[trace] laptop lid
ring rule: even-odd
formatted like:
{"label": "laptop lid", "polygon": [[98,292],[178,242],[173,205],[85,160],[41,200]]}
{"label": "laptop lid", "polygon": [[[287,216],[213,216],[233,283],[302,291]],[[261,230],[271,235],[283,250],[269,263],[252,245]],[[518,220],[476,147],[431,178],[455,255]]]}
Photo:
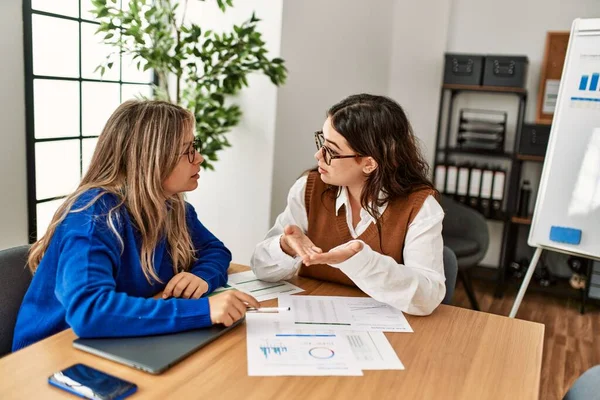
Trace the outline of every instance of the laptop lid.
{"label": "laptop lid", "polygon": [[76,348],[122,364],[154,374],[159,374],[199,349],[240,324],[244,319],[244,317],[229,327],[220,325],[207,328],[164,335],[119,338],[75,339],[72,344]]}

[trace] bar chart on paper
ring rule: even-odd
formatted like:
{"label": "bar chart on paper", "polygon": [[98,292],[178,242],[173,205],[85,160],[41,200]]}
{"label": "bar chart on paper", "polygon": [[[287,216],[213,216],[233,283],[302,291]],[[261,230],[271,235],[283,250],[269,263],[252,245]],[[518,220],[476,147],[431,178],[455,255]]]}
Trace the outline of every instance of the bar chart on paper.
{"label": "bar chart on paper", "polygon": [[340,331],[317,329],[286,329],[281,326],[278,314],[249,314],[246,319],[248,360],[248,373],[252,376],[303,375],[357,375],[359,370],[405,369],[385,335],[381,332],[355,331]]}
{"label": "bar chart on paper", "polygon": [[287,353],[287,348],[286,346],[281,344],[281,343],[272,344],[268,343],[263,344],[265,345],[259,347],[261,351],[264,355],[265,359],[267,359],[272,356],[279,356],[283,354],[283,353]]}
{"label": "bar chart on paper", "polygon": [[362,375],[362,370],[357,364],[349,344],[345,337],[337,335],[333,332],[314,332],[303,330],[293,330],[281,331],[279,323],[279,318],[277,314],[260,314],[248,314],[246,318],[247,340],[248,372],[249,376],[327,376],[334,375],[357,376]]}
{"label": "bar chart on paper", "polygon": [[303,335],[287,335],[283,337],[270,337],[249,335],[247,339],[248,363],[248,375],[253,376],[296,376],[300,375],[309,376],[343,375],[358,376],[362,375],[362,371],[357,365],[352,352],[345,338],[334,335],[326,337]]}

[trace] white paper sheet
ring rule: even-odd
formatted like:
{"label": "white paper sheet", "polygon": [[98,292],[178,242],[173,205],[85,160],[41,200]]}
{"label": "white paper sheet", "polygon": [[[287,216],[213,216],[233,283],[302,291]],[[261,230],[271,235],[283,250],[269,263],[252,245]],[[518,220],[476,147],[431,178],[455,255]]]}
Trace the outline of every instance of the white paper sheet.
{"label": "white paper sheet", "polygon": [[337,333],[345,336],[349,343],[357,363],[362,370],[405,370],[403,365],[383,332],[347,331]]}
{"label": "white paper sheet", "polygon": [[361,297],[313,296],[296,296],[280,295],[279,300],[279,307],[290,307],[292,312],[281,314],[281,320],[285,327],[320,328],[339,330],[352,330],[394,332],[414,332],[402,312],[384,303],[379,302],[371,298]]}
{"label": "white paper sheet", "polygon": [[357,363],[348,341],[343,336],[339,336],[334,333],[323,333],[315,334],[290,332],[286,334],[279,330],[279,314],[263,314],[257,313],[246,315],[248,372],[248,376],[361,376],[362,372]]}
{"label": "white paper sheet", "polygon": [[285,281],[277,282],[267,282],[258,280],[252,271],[246,271],[229,275],[228,279],[228,283],[226,287],[217,288],[213,293],[217,293],[231,289],[236,289],[249,294],[256,298],[260,302],[276,298],[281,294],[294,294],[304,291],[303,289]]}
{"label": "white paper sheet", "polygon": [[555,111],[559,88],[560,84],[560,80],[554,80],[548,79],[546,81],[544,95],[542,111],[545,114],[554,114]]}

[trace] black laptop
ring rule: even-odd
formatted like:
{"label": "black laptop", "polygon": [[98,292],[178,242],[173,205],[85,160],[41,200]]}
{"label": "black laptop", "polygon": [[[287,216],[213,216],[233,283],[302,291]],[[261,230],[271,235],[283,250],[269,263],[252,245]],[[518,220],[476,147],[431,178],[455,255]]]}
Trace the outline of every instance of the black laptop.
{"label": "black laptop", "polygon": [[201,329],[172,334],[152,336],[119,338],[77,339],[72,343],[75,348],[154,374],[159,374],[238,325],[245,319],[243,318],[229,327],[219,325]]}

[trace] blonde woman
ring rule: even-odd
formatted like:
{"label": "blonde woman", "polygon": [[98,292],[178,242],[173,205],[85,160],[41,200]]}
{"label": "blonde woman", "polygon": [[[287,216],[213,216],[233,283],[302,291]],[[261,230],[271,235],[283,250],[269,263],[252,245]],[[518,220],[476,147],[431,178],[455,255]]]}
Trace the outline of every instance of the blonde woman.
{"label": "blonde woman", "polygon": [[[218,323],[228,326],[243,317],[247,305],[259,308],[259,303],[252,297],[241,292],[229,291],[208,298],[203,296],[226,283],[231,254],[225,246],[201,224],[192,206],[184,202],[182,193],[197,189],[202,156],[196,150],[193,114],[178,106],[161,101],[129,101],[122,104],[109,119],[100,137],[89,168],[76,191],[68,196],[54,216],[46,234],[31,247],[28,264],[34,276],[18,315],[13,344],[14,351],[70,327],[81,337],[106,337],[162,334],[203,327]],[[157,301],[151,297],[164,290],[163,297]]]}

